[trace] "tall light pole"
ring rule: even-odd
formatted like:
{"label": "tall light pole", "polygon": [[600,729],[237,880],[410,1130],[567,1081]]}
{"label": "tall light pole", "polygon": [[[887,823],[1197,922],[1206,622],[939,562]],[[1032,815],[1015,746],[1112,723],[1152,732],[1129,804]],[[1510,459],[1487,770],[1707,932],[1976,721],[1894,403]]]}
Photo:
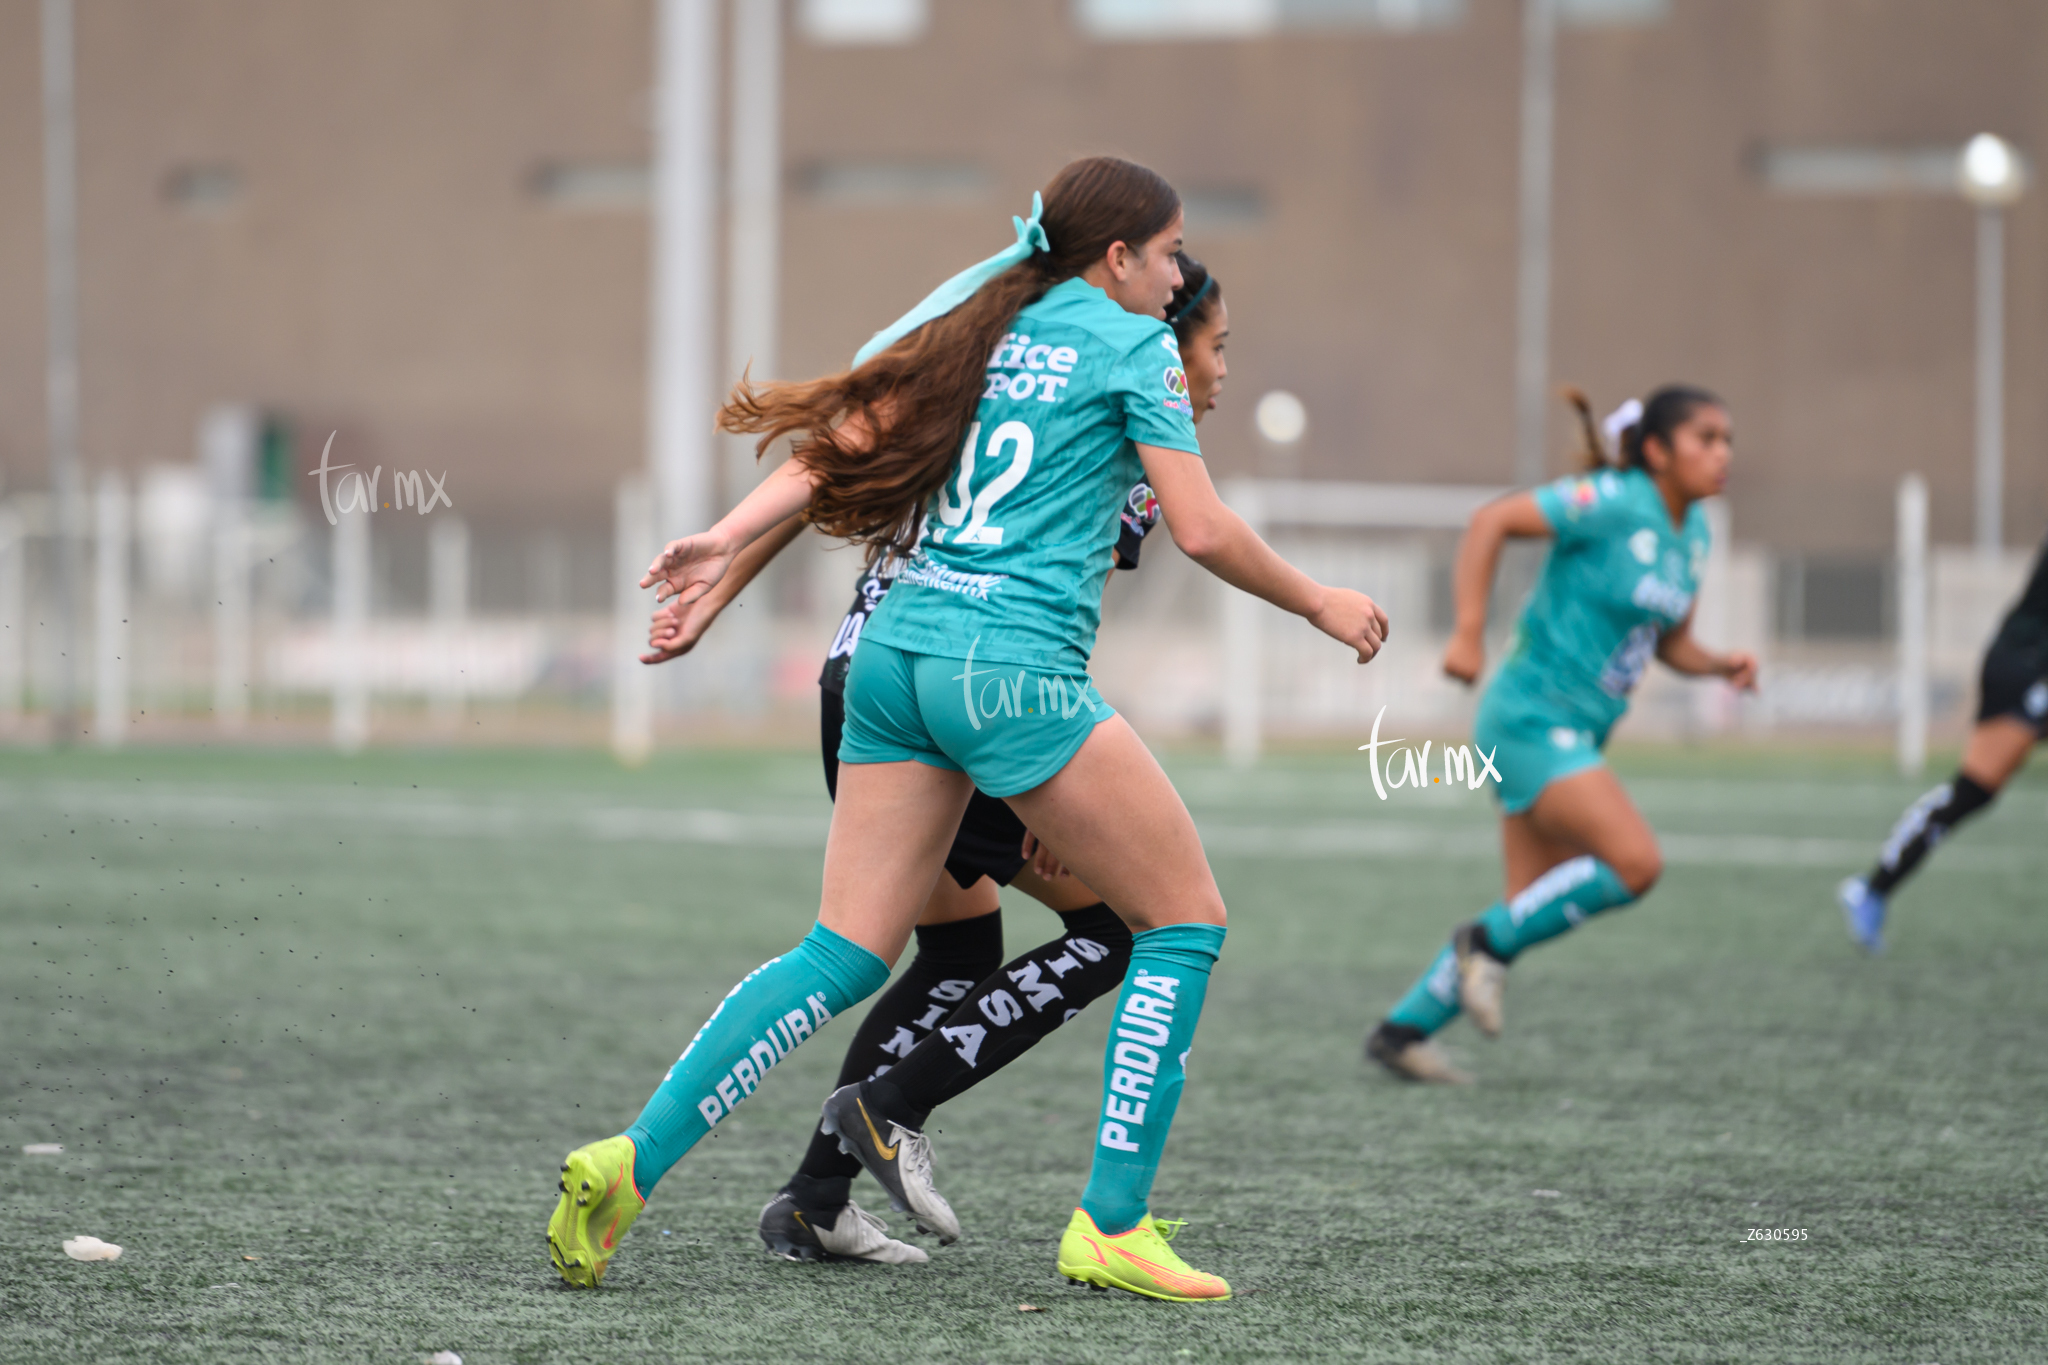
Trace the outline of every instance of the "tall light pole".
{"label": "tall light pole", "polygon": [[[657,0],[650,281],[649,403],[653,544],[700,531],[712,524],[716,496],[715,379],[719,351],[715,326],[718,298],[714,268],[717,232],[718,0]],[[649,679],[619,680],[615,706],[627,718],[639,714],[635,688],[648,687],[656,700],[677,708],[701,692],[690,684],[695,675],[672,670]],[[625,674],[640,665],[622,664]],[[643,612],[652,605],[643,595]]]}
{"label": "tall light pole", "polygon": [[1546,421],[1551,289],[1551,256],[1555,94],[1556,0],[1523,0],[1523,61],[1520,124],[1520,170],[1517,335],[1515,358],[1515,482],[1525,487],[1540,482],[1546,471]]}
{"label": "tall light pole", "polygon": [[692,534],[710,525],[715,481],[713,445],[716,289],[713,271],[716,227],[717,7],[715,0],[661,0],[656,10],[656,60],[650,366],[650,467],[660,529],[669,537]]}
{"label": "tall light pole", "polygon": [[58,669],[53,705],[53,735],[60,744],[74,738],[77,679],[80,535],[83,512],[79,465],[80,425],[80,385],[77,247],[77,187],[74,14],[71,0],[43,0],[41,14],[45,216],[46,326],[46,391],[49,474],[55,514],[57,600],[55,639]]}
{"label": "tall light pole", "polygon": [[2026,168],[2014,149],[1998,136],[1983,132],[1968,142],[1958,162],[1958,188],[1978,209],[1976,265],[1975,541],[1981,558],[1997,558],[2002,547],[2004,372],[2004,209],[2022,196],[2026,186]]}
{"label": "tall light pole", "polygon": [[[729,136],[727,259],[727,380],[734,380],[750,368],[754,381],[776,377],[780,198],[782,174],[780,124],[782,54],[780,0],[736,0],[731,12],[733,24]],[[752,438],[730,438],[723,505],[735,504],[759,479]]]}

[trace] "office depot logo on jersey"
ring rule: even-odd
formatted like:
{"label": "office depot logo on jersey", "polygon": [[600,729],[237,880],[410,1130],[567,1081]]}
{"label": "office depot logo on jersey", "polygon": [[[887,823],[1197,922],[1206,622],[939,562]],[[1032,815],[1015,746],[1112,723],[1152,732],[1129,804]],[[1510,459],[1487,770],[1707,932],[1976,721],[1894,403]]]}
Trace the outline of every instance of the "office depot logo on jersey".
{"label": "office depot logo on jersey", "polygon": [[[1480,788],[1490,776],[1498,785],[1503,779],[1492,758],[1498,750],[1486,751],[1467,745],[1445,746],[1441,752],[1443,776],[1431,779],[1428,772],[1432,741],[1425,741],[1418,752],[1404,739],[1381,740],[1380,729],[1386,707],[1382,707],[1375,719],[1369,744],[1359,746],[1359,751],[1368,753],[1374,788],[1380,800],[1388,800],[1387,788],[1413,787],[1419,789],[1434,785],[1454,787],[1462,780],[1469,791]],[[1383,765],[1381,746],[1388,746]],[[1397,772],[1395,762],[1397,754],[1401,763]]]}
{"label": "office depot logo on jersey", "polygon": [[1058,402],[1062,396],[1079,356],[1074,347],[1034,344],[1030,336],[1018,332],[1005,335],[988,362],[987,384],[981,397],[987,399],[1006,397],[1016,400],[1035,398],[1044,402]]}

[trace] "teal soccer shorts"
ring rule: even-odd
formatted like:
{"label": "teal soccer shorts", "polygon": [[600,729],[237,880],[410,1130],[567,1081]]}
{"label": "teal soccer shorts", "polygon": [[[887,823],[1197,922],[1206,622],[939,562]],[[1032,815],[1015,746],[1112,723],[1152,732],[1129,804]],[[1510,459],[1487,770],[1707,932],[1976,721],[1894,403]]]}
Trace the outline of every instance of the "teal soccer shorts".
{"label": "teal soccer shorts", "polygon": [[1490,753],[1499,777],[1498,798],[1506,814],[1518,814],[1530,808],[1547,784],[1603,763],[1602,747],[1605,737],[1586,729],[1533,716],[1511,714],[1510,708],[1494,704],[1494,688],[1483,697],[1474,722],[1473,743],[1481,752]]}
{"label": "teal soccer shorts", "polygon": [[838,756],[843,764],[915,761],[943,769],[966,771],[983,793],[1000,798],[1028,791],[1052,777],[1075,755],[1095,726],[1115,714],[1084,674],[1047,673],[1013,664],[994,664],[903,651],[868,639],[856,648],[846,681],[844,729]]}

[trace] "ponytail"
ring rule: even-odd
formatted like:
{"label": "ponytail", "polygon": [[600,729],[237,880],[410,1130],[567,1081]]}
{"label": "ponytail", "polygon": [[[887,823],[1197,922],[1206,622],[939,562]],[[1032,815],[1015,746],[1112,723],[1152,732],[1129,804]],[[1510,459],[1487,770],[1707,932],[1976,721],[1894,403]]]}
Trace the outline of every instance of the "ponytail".
{"label": "ponytail", "polygon": [[1594,471],[1611,466],[1612,462],[1606,445],[1603,441],[1589,399],[1582,389],[1575,386],[1565,386],[1559,392],[1575,411],[1579,419],[1584,445],[1581,455],[1581,468],[1587,471]]}

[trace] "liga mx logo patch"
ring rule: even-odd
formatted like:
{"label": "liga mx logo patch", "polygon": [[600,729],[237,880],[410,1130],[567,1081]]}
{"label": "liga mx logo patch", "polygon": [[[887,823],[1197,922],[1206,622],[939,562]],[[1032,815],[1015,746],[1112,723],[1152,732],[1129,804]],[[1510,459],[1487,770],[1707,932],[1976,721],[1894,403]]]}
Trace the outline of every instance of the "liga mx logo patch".
{"label": "liga mx logo patch", "polygon": [[1170,396],[1165,402],[1166,407],[1185,413],[1192,413],[1192,406],[1188,396],[1189,389],[1184,370],[1178,365],[1166,367],[1163,373],[1163,381],[1165,389]]}

